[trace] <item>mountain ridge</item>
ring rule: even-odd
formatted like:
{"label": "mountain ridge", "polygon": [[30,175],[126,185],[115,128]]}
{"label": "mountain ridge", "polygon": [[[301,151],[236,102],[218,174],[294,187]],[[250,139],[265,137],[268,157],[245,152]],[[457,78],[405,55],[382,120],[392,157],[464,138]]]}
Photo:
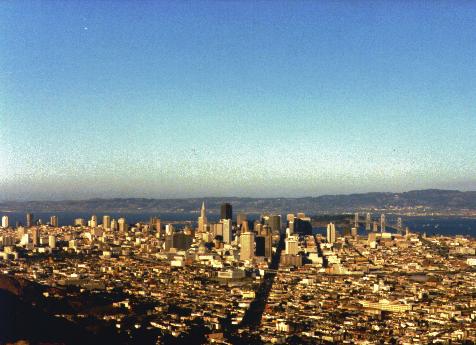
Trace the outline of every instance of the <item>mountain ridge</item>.
{"label": "mountain ridge", "polygon": [[41,201],[8,201],[0,202],[0,212],[30,212],[84,212],[88,211],[101,212],[163,212],[194,213],[198,211],[202,201],[206,202],[208,210],[212,213],[218,212],[221,203],[228,202],[233,204],[234,209],[246,212],[275,211],[284,212],[300,210],[311,213],[373,209],[387,209],[421,207],[431,210],[476,210],[476,191],[467,191],[436,189],[427,189],[423,190],[413,190],[399,193],[391,192],[376,192],[345,194],[328,194],[319,196],[291,197],[268,197],[264,198],[244,197],[162,198],[97,198],[81,200]]}

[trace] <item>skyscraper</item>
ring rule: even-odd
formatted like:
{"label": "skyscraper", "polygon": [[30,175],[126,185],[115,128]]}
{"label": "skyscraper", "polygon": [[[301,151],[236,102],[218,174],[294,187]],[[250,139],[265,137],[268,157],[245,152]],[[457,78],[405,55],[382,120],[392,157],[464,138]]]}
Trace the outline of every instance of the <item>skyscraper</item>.
{"label": "skyscraper", "polygon": [[32,231],[32,238],[33,244],[34,246],[38,246],[40,242],[40,232],[39,228],[34,228]]}
{"label": "skyscraper", "polygon": [[202,204],[200,215],[198,219],[198,232],[205,232],[206,228],[207,220],[205,203],[204,201]]}
{"label": "skyscraper", "polygon": [[51,248],[56,248],[56,237],[53,235],[49,235],[48,240],[48,246]]}
{"label": "skyscraper", "polygon": [[50,218],[50,225],[54,227],[58,227],[58,217],[56,215],[52,215]]}
{"label": "skyscraper", "polygon": [[89,222],[89,226],[92,227],[97,227],[97,217],[96,215],[92,215],[90,220]]}
{"label": "skyscraper", "polygon": [[230,219],[224,219],[223,222],[223,242],[226,243],[230,244],[232,241],[232,220]]}
{"label": "skyscraper", "polygon": [[103,215],[103,219],[102,226],[103,224],[103,229],[110,229],[111,227],[111,219],[109,215]]}
{"label": "skyscraper", "polygon": [[291,236],[285,239],[285,253],[289,255],[297,255],[299,251],[299,249],[298,238],[295,236]]}
{"label": "skyscraper", "polygon": [[118,224],[116,220],[117,219],[113,219],[112,218],[110,227],[112,231],[117,231],[118,229]]}
{"label": "skyscraper", "polygon": [[381,214],[380,221],[381,232],[385,232],[386,230],[386,221],[385,214]]}
{"label": "skyscraper", "polygon": [[403,229],[402,219],[403,218],[399,217],[397,219],[397,229],[400,231],[404,230]]}
{"label": "skyscraper", "polygon": [[126,233],[128,230],[128,223],[127,225],[126,220],[124,217],[120,217],[117,222],[118,226],[118,229],[120,233]]}
{"label": "skyscraper", "polygon": [[334,243],[336,240],[336,233],[335,224],[333,223],[329,223],[327,226],[327,242],[330,243]]}
{"label": "skyscraper", "polygon": [[228,203],[225,203],[221,205],[221,210],[220,219],[232,219],[232,205]]}
{"label": "skyscraper", "polygon": [[247,220],[247,214],[243,213],[238,213],[237,215],[237,219],[236,223],[238,226],[242,224],[242,223],[244,223],[242,222]]}
{"label": "skyscraper", "polygon": [[271,230],[273,233],[280,232],[281,228],[281,216],[279,215],[269,215],[267,219],[267,223],[271,228]]}
{"label": "skyscraper", "polygon": [[359,214],[357,211],[354,216],[354,227],[358,229],[359,227]]}
{"label": "skyscraper", "polygon": [[246,231],[248,232],[241,233],[240,240],[241,245],[240,254],[240,259],[243,260],[249,260],[253,259],[254,255],[255,234],[252,232]]}
{"label": "skyscraper", "polygon": [[9,226],[9,217],[5,215],[2,218],[2,227],[4,228],[8,228]]}
{"label": "skyscraper", "polygon": [[366,230],[369,231],[371,230],[371,215],[372,214],[368,213],[366,215]]}
{"label": "skyscraper", "polygon": [[27,213],[26,216],[26,225],[27,227],[31,227],[33,224],[33,219],[34,215],[31,213]]}

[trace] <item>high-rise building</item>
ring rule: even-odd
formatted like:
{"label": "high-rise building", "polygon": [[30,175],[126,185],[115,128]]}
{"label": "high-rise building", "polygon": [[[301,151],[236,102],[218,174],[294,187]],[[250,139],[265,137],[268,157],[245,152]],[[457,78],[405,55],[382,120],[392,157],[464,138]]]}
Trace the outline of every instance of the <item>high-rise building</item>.
{"label": "high-rise building", "polygon": [[330,243],[334,243],[336,240],[336,233],[335,224],[333,223],[329,223],[327,226],[327,242]]}
{"label": "high-rise building", "polygon": [[119,232],[122,233],[126,233],[128,230],[128,225],[125,218],[123,217],[122,217],[117,220],[118,228]]}
{"label": "high-rise building", "polygon": [[103,222],[102,220],[103,229],[110,229],[111,227],[111,217],[108,215],[103,215]]}
{"label": "high-rise building", "polygon": [[255,235],[253,232],[246,231],[248,232],[242,232],[240,238],[241,247],[240,252],[240,259],[243,260],[249,260],[253,259],[254,255]]}
{"label": "high-rise building", "polygon": [[365,227],[367,231],[370,231],[371,229],[371,215],[372,214],[368,213],[366,215],[366,227]]}
{"label": "high-rise building", "polygon": [[357,211],[354,216],[354,227],[358,229],[359,227],[359,214]]}
{"label": "high-rise building", "polygon": [[266,216],[265,218],[266,222],[271,228],[271,231],[274,233],[280,232],[281,230],[281,216],[279,215],[269,215],[266,220]]}
{"label": "high-rise building", "polygon": [[26,227],[30,227],[33,226],[33,222],[34,216],[32,213],[27,213],[26,216]]}
{"label": "high-rise building", "polygon": [[52,215],[50,218],[50,225],[54,227],[58,227],[58,217],[56,215]]}
{"label": "high-rise building", "polygon": [[200,215],[198,218],[198,232],[202,232],[201,233],[206,231],[207,220],[205,203],[204,201],[202,204]]}
{"label": "high-rise building", "polygon": [[226,243],[230,244],[232,241],[232,220],[230,219],[224,219],[223,222],[223,242]]}
{"label": "high-rise building", "polygon": [[33,228],[32,231],[32,238],[33,244],[34,246],[38,246],[40,243],[40,232],[39,228]]}
{"label": "high-rise building", "polygon": [[289,255],[297,255],[299,251],[299,247],[298,238],[295,236],[291,236],[285,239],[285,253]]}
{"label": "high-rise building", "polygon": [[74,221],[74,225],[77,226],[85,226],[86,224],[86,220],[82,218],[76,218]]}
{"label": "high-rise building", "polygon": [[380,221],[381,232],[385,232],[386,230],[386,221],[385,214],[381,214]]}
{"label": "high-rise building", "polygon": [[255,244],[256,246],[255,251],[255,255],[259,257],[259,256],[263,257],[265,256],[265,252],[266,246],[265,244],[266,240],[264,236],[256,236],[255,239]]}
{"label": "high-rise building", "polygon": [[2,218],[2,227],[4,228],[8,228],[9,226],[9,217],[5,215]]}
{"label": "high-rise building", "polygon": [[112,231],[117,231],[118,229],[118,224],[116,219],[112,219],[111,222],[111,223],[110,227]]}
{"label": "high-rise building", "polygon": [[225,203],[221,205],[221,210],[220,219],[233,219],[232,216],[232,205],[228,203]]}
{"label": "high-rise building", "polygon": [[247,214],[245,213],[238,213],[237,215],[237,219],[236,223],[238,226],[242,224],[244,222],[242,221],[247,221]]}
{"label": "high-rise building", "polygon": [[51,248],[56,248],[56,237],[53,235],[49,235],[48,240],[48,246]]}
{"label": "high-rise building", "polygon": [[90,220],[89,222],[89,226],[94,228],[97,227],[97,217],[96,215],[92,215]]}

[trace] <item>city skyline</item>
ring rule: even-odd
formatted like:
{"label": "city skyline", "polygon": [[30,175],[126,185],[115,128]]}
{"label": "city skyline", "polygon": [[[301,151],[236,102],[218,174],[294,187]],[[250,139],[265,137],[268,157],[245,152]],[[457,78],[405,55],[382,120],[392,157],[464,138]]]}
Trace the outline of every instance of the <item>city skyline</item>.
{"label": "city skyline", "polygon": [[156,3],[72,1],[68,2],[1,2],[0,7],[0,176],[1,200],[58,200],[121,197],[173,198],[211,196],[292,197],[382,191],[396,192],[430,188],[476,190],[474,143],[476,139],[476,62],[475,25],[476,6],[468,2],[408,3],[334,2],[244,2]]}

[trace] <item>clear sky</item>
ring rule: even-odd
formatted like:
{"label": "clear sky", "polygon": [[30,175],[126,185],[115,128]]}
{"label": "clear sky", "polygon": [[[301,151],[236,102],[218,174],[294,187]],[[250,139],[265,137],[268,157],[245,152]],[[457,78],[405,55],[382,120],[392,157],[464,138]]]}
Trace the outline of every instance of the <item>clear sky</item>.
{"label": "clear sky", "polygon": [[0,200],[74,199],[96,197],[277,196],[305,196],[372,191],[401,191],[424,188],[476,189],[476,2],[467,1],[176,1],[0,1]]}

